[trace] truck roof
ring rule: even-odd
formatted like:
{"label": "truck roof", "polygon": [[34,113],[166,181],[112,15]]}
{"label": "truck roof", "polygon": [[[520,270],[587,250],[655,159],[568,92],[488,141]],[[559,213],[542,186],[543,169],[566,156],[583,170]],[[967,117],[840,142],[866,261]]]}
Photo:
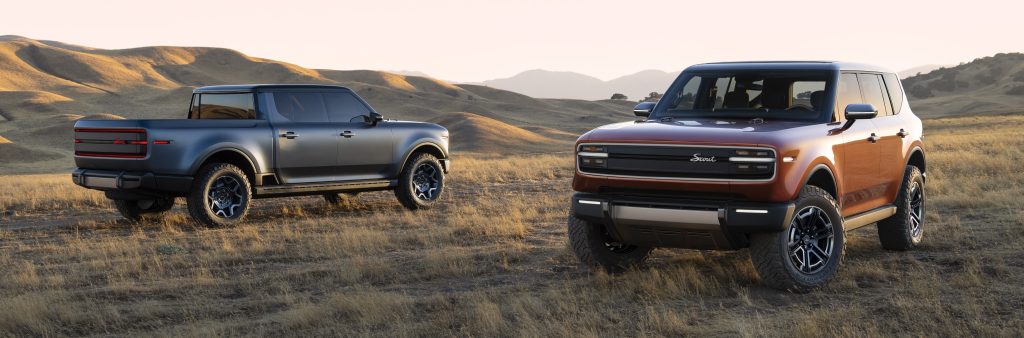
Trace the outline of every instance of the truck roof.
{"label": "truck roof", "polygon": [[193,93],[234,92],[249,92],[258,91],[264,89],[334,89],[351,90],[345,86],[314,84],[240,84],[238,85],[226,85],[206,86],[194,89]]}
{"label": "truck roof", "polygon": [[747,69],[774,70],[827,70],[838,71],[842,70],[863,71],[887,73],[892,73],[894,72],[883,67],[873,65],[847,62],[833,61],[739,61],[735,62],[722,62],[704,63],[691,66],[686,69],[686,71],[729,71]]}

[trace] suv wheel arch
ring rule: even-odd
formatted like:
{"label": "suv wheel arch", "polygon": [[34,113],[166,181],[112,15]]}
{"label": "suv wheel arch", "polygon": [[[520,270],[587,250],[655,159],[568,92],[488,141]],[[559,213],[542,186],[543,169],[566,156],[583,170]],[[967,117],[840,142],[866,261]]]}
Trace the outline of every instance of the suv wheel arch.
{"label": "suv wheel arch", "polygon": [[404,170],[405,166],[409,160],[414,154],[422,152],[430,154],[439,159],[447,159],[448,157],[442,149],[442,147],[431,141],[425,141],[419,143],[412,147],[404,155],[399,163],[399,165],[396,169],[396,173],[400,173]]}
{"label": "suv wheel arch", "polygon": [[839,185],[832,170],[825,164],[818,164],[808,171],[810,174],[805,177],[803,184],[799,187],[802,188],[809,185],[818,187],[829,193],[835,200],[839,201]]}
{"label": "suv wheel arch", "polygon": [[910,151],[910,155],[907,160],[907,165],[917,167],[922,173],[926,173],[926,163],[923,149],[920,147],[915,147]]}

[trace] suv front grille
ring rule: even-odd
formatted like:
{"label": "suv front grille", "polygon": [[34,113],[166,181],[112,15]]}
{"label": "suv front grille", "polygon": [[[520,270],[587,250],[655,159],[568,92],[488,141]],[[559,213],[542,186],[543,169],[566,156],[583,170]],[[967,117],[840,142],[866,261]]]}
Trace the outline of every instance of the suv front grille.
{"label": "suv front grille", "polygon": [[672,145],[631,144],[580,144],[577,155],[577,169],[584,174],[624,177],[663,178],[687,180],[730,181],[766,181],[774,178],[776,167],[776,155],[774,150],[769,148]]}

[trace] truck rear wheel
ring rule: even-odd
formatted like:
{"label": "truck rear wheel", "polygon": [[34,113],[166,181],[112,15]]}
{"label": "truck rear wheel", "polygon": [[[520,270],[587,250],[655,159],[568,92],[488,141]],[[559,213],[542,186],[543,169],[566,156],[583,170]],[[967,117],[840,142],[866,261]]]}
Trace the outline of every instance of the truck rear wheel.
{"label": "truck rear wheel", "polygon": [[763,283],[778,289],[801,293],[805,293],[821,286],[829,280],[837,273],[845,252],[845,235],[842,218],[834,198],[822,189],[815,186],[805,186],[797,200],[793,218],[783,231],[775,233],[766,233],[754,234],[751,239],[750,255],[753,263],[760,276]]}
{"label": "truck rear wheel", "polygon": [[246,174],[236,166],[224,163],[216,163],[207,165],[200,169],[192,185],[191,191],[187,199],[188,210],[192,218],[204,225],[212,227],[228,226],[241,222],[247,213],[251,197],[251,187]]}
{"label": "truck rear wheel", "polygon": [[434,205],[440,197],[444,190],[444,175],[442,167],[437,158],[427,153],[418,153],[411,156],[400,174],[395,194],[401,204],[409,210],[428,209]]}
{"label": "truck rear wheel", "polygon": [[877,223],[877,229],[882,248],[889,250],[905,251],[914,248],[920,243],[923,236],[923,231],[925,208],[924,177],[918,168],[913,166],[907,166],[900,191],[895,202],[897,209],[896,214]]}
{"label": "truck rear wheel", "polygon": [[175,198],[157,198],[146,200],[112,200],[117,210],[124,218],[133,223],[139,222],[145,218],[157,218],[161,217],[163,213],[169,210],[174,206]]}
{"label": "truck rear wheel", "polygon": [[572,249],[581,263],[588,267],[600,267],[609,272],[621,272],[642,264],[647,258],[652,250],[652,247],[625,244],[616,242],[610,237],[603,226],[582,220],[570,215],[568,219],[568,235]]}

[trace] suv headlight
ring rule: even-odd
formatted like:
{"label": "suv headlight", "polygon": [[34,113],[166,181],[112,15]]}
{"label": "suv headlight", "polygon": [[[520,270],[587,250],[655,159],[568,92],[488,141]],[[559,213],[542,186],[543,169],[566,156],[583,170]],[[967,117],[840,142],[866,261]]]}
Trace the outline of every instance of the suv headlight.
{"label": "suv headlight", "polygon": [[584,145],[579,148],[579,152],[577,154],[579,161],[579,165],[582,167],[590,167],[603,168],[607,166],[607,162],[608,154],[605,146],[593,145]]}

